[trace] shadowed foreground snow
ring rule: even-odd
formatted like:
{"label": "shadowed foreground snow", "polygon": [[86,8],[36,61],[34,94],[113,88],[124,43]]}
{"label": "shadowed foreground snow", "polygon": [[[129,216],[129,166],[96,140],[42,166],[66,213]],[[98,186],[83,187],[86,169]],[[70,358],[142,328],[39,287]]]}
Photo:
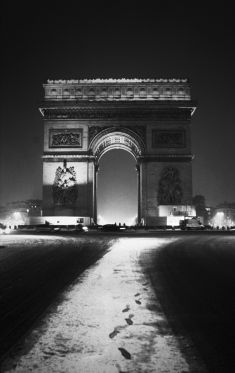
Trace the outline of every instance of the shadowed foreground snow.
{"label": "shadowed foreground snow", "polygon": [[[159,303],[149,281],[142,272],[138,261],[140,253],[146,250],[157,249],[174,238],[120,238],[111,248],[109,252],[92,267],[85,271],[78,281],[65,292],[63,301],[51,307],[50,312],[34,330],[29,334],[21,348],[13,352],[3,365],[3,372],[48,372],[91,373],[134,372],[161,372],[190,372],[190,368],[180,351],[178,341],[168,325]],[[204,372],[204,369],[198,367],[197,371]],[[164,334],[162,331],[164,325]]]}

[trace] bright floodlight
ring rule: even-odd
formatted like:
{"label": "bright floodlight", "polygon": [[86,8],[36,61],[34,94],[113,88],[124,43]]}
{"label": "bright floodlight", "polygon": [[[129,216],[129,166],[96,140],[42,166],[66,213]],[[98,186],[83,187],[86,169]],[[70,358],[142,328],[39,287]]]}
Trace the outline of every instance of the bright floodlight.
{"label": "bright floodlight", "polygon": [[18,220],[19,218],[20,220],[21,216],[20,212],[14,212],[13,215],[14,218]]}

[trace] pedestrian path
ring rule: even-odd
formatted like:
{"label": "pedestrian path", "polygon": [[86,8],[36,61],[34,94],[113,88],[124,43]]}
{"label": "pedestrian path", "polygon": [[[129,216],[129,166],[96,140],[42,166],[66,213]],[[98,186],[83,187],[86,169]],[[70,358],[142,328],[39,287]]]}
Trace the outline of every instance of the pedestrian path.
{"label": "pedestrian path", "polygon": [[13,353],[14,357],[10,357],[4,364],[2,372],[67,373],[121,373],[181,372],[190,372],[190,368],[180,351],[178,341],[171,330],[149,281],[142,272],[138,259],[141,251],[158,250],[170,238],[121,238],[115,241],[109,252],[92,267],[85,271],[78,281],[69,287],[63,295],[35,329],[29,334],[21,348]]}

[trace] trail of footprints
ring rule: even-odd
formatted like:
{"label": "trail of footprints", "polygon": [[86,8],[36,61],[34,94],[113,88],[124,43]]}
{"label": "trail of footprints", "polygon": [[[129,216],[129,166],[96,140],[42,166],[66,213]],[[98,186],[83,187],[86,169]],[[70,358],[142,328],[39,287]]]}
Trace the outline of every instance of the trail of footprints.
{"label": "trail of footprints", "polygon": [[[114,338],[115,338],[117,334],[119,334],[121,330],[122,330],[129,326],[128,325],[132,325],[133,323],[134,314],[130,313],[127,318],[125,318],[127,325],[121,325],[114,328],[114,330],[109,334],[109,338],[113,339]],[[132,358],[130,353],[125,349],[121,347],[118,347],[118,349],[122,355],[125,359],[129,360]],[[141,297],[140,299],[141,294],[139,293],[137,293],[134,295],[135,299],[135,303],[139,305],[141,305]],[[127,313],[129,310],[130,312],[130,305],[126,305],[124,309],[123,308],[122,313]],[[145,287],[149,284],[148,283],[144,283],[143,286],[143,290],[147,291],[148,289]]]}

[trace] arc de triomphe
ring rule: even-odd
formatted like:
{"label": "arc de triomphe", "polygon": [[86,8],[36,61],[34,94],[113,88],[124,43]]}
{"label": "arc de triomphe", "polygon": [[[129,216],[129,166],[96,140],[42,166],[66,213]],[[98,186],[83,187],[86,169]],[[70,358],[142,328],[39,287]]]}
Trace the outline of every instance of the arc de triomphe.
{"label": "arc de triomphe", "polygon": [[43,186],[43,216],[75,216],[88,223],[96,222],[97,216],[96,184],[99,161],[104,153],[112,149],[122,149],[131,153],[135,157],[138,183],[138,222],[150,225],[156,225],[159,220],[175,211],[182,211],[192,204],[192,161],[190,133],[191,117],[195,110],[195,103],[191,99],[189,81],[184,79],[84,79],[82,80],[50,80],[44,85],[45,95],[40,111],[44,120]]}

